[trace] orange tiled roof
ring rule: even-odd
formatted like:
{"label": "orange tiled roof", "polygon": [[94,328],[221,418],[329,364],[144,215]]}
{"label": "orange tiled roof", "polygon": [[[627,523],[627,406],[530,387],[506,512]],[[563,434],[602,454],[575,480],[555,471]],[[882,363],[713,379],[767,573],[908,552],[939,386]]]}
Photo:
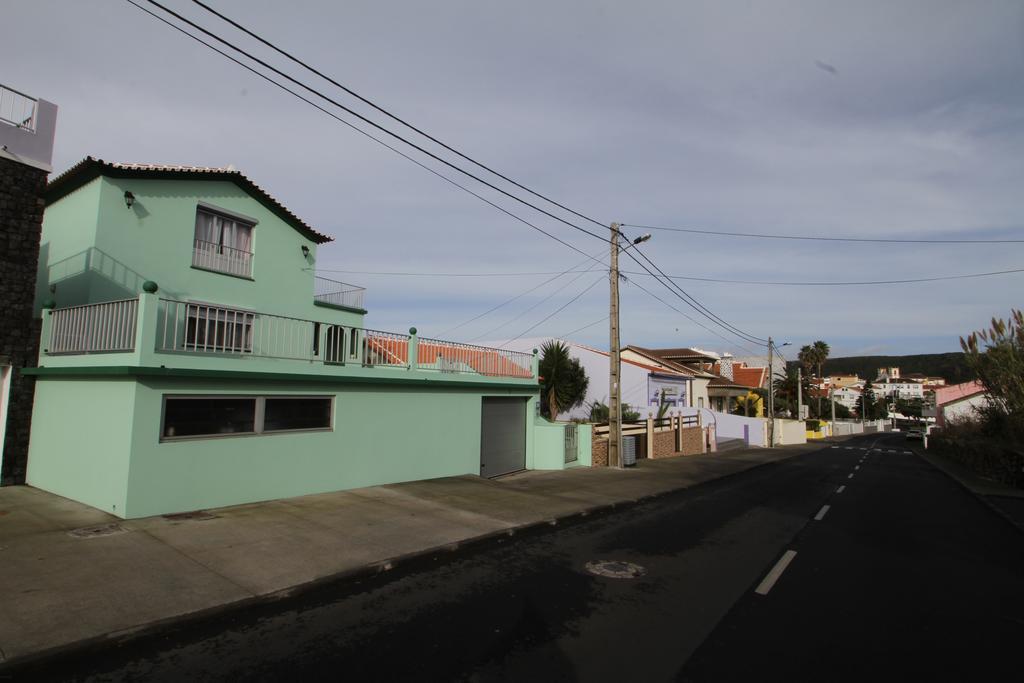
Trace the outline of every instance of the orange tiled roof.
{"label": "orange tiled roof", "polygon": [[127,178],[150,178],[155,179],[198,178],[231,182],[247,192],[281,219],[313,242],[320,244],[333,241],[331,237],[316,231],[265,190],[239,171],[231,167],[207,167],[180,165],[108,162],[89,156],[49,182],[46,191],[46,203],[49,205],[100,176]]}

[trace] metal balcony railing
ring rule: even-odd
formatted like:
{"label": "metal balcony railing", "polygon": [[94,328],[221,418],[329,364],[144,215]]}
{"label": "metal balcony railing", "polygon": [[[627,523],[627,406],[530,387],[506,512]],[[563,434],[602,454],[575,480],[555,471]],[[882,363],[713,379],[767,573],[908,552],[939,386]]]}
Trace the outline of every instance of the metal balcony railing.
{"label": "metal balcony railing", "polygon": [[74,354],[120,352],[132,352],[135,344],[138,300],[130,299],[51,310],[50,334],[45,351],[49,354]]}
{"label": "metal balcony railing", "polygon": [[206,303],[157,298],[154,309],[141,309],[139,300],[133,299],[53,310],[45,353],[49,355],[78,354],[135,350],[136,329],[142,310],[148,310],[143,319],[152,321],[142,334],[157,353],[193,354],[229,358],[253,357],[302,361],[327,365],[353,365],[365,367],[405,368],[414,367],[419,370],[526,379],[534,377],[532,354],[434,339],[416,338],[411,335],[276,315]]}
{"label": "metal balcony railing", "polygon": [[252,253],[219,244],[196,239],[194,240],[193,261],[192,265],[204,269],[244,277],[252,277]]}
{"label": "metal balcony railing", "polygon": [[36,122],[37,100],[25,94],[0,84],[0,122],[33,132],[36,130]]}
{"label": "metal balcony railing", "polygon": [[314,342],[315,324],[305,320],[199,303],[160,299],[156,351],[213,354],[243,354],[263,357],[302,360],[312,360],[314,356]]}
{"label": "metal balcony railing", "polygon": [[364,309],[364,300],[365,288],[315,275],[315,283],[314,300],[325,304],[358,309]]}

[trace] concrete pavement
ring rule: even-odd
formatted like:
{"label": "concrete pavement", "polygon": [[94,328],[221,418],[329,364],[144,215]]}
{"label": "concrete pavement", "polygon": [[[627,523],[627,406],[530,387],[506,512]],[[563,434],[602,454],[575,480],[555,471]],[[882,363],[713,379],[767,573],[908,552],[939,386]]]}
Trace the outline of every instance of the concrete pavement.
{"label": "concrete pavement", "polygon": [[525,472],[494,481],[468,476],[405,483],[211,510],[195,514],[123,521],[83,505],[25,486],[0,488],[0,657],[7,662],[23,661],[74,646],[114,639],[182,619],[289,594],[321,582],[385,570],[411,558],[450,549],[682,489],[821,448],[822,443],[773,449],[754,449],[641,462],[638,467],[623,471],[584,468],[553,472]]}

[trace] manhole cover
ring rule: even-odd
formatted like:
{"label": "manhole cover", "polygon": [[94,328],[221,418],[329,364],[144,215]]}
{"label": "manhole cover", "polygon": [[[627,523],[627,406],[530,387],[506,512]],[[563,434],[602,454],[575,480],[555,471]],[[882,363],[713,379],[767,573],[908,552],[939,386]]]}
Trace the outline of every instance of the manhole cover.
{"label": "manhole cover", "polygon": [[111,523],[109,524],[80,528],[68,531],[68,535],[78,538],[91,538],[107,536],[125,532],[126,530],[117,523]]}
{"label": "manhole cover", "polygon": [[204,521],[218,518],[219,516],[203,510],[202,510],[170,514],[163,515],[164,518],[170,521],[183,521],[187,520]]}
{"label": "manhole cover", "polygon": [[637,578],[646,574],[646,570],[641,566],[634,563],[622,561],[609,561],[595,561],[586,563],[586,568],[590,573],[608,578],[623,579],[632,579]]}

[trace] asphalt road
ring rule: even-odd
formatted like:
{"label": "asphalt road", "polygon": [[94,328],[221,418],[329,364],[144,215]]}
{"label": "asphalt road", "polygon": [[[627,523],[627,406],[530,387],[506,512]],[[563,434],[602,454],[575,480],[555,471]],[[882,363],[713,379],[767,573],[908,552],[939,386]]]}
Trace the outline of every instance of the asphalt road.
{"label": "asphalt road", "polygon": [[[993,680],[1020,663],[1019,648],[1024,639],[1024,535],[912,453],[900,436],[869,435],[654,500],[631,509],[464,554],[451,555],[361,582],[321,588],[291,599],[235,612],[159,636],[146,637],[8,671],[15,680],[402,680],[661,681],[932,679]],[[633,578],[609,578],[588,572],[587,564],[604,560],[636,564],[643,572]],[[769,590],[766,582],[784,557],[792,558]]]}

